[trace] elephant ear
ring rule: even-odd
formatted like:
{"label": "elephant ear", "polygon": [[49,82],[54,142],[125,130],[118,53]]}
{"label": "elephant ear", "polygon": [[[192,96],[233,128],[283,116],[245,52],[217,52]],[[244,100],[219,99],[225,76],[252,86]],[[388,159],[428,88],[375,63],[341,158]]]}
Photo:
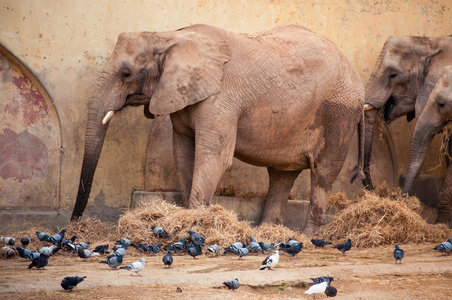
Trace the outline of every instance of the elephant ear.
{"label": "elephant ear", "polygon": [[415,114],[418,119],[424,109],[430,95],[430,94],[434,87],[438,78],[434,78],[435,74],[429,75],[430,67],[432,66],[432,62],[435,56],[442,52],[440,50],[425,57],[421,63],[423,65],[422,78],[423,83],[419,90],[416,100],[415,105]]}
{"label": "elephant ear", "polygon": [[163,64],[163,70],[154,92],[151,98],[149,109],[151,113],[159,115],[172,113],[203,100],[216,93],[220,92],[223,75],[223,66],[229,59],[231,54],[228,45],[224,40],[218,41],[205,34],[190,32],[184,33],[177,37],[174,44],[166,52]]}

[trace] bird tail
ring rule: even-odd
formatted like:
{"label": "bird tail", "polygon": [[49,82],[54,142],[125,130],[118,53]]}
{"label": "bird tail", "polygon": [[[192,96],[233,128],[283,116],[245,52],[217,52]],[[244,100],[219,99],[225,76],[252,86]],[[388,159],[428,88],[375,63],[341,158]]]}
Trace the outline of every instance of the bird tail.
{"label": "bird tail", "polygon": [[98,263],[108,264],[108,262],[106,261],[102,261]]}
{"label": "bird tail", "polygon": [[128,266],[124,266],[122,267],[118,268],[120,269],[130,269],[130,267]]}

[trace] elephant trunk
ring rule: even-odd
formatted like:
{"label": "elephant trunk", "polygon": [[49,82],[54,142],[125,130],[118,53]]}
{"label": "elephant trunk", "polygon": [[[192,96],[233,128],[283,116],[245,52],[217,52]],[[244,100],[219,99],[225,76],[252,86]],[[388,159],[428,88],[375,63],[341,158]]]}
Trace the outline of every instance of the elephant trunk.
{"label": "elephant trunk", "polygon": [[364,158],[363,169],[365,177],[362,181],[363,185],[368,189],[373,190],[373,186],[371,178],[369,169],[371,156],[372,146],[373,135],[378,109],[374,108],[375,109],[365,110],[365,122],[364,145]]}
{"label": "elephant trunk", "polygon": [[76,202],[71,217],[71,221],[75,221],[80,219],[86,207],[91,189],[94,175],[98,162],[108,126],[108,122],[103,126],[102,121],[105,115],[105,110],[93,107],[97,103],[101,103],[98,98],[93,96],[91,100],[89,110],[86,130],[84,154]]}

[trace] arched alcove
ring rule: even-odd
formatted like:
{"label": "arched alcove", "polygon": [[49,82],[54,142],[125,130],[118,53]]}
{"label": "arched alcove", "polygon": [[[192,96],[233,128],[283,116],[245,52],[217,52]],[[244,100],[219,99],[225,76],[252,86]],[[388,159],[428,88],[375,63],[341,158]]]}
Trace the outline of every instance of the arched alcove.
{"label": "arched alcove", "polygon": [[10,52],[0,45],[0,161],[0,209],[10,209],[19,208],[23,210],[29,209],[58,208],[59,204],[60,160],[60,151],[61,139],[58,115],[51,99],[37,78]]}

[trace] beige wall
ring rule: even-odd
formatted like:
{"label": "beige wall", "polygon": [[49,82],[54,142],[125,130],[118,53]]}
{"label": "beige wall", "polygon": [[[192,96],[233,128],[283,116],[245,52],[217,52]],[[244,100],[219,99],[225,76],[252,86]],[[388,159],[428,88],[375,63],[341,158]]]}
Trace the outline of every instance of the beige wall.
{"label": "beige wall", "polygon": [[[68,211],[72,210],[76,195],[81,164],[88,99],[94,88],[96,78],[115,44],[118,34],[125,31],[166,31],[197,23],[205,23],[221,27],[230,31],[251,33],[286,24],[302,25],[332,40],[354,64],[365,84],[370,75],[381,47],[390,35],[411,35],[442,36],[452,34],[452,13],[450,1],[411,0],[399,1],[385,1],[365,0],[359,1],[341,0],[293,1],[279,0],[228,1],[186,0],[149,1],[145,0],[107,1],[80,0],[74,1],[32,1],[0,0],[0,43],[10,51],[36,75],[46,89],[53,102],[60,121],[61,135],[61,171],[59,192],[53,200],[56,205]],[[111,124],[96,174],[89,205],[93,204],[95,196],[99,208],[105,206],[103,212],[114,214],[108,207],[120,208],[128,206],[133,188],[142,189],[145,185],[144,163],[148,139],[153,122],[142,117],[142,109],[127,108],[114,118]],[[407,165],[409,137],[412,125],[403,120],[398,120],[389,126],[394,136],[399,157],[398,174],[404,173]],[[254,193],[265,190],[265,171],[250,168],[235,162],[235,168],[225,176],[223,186],[228,184],[227,177],[244,175],[248,180],[254,172],[259,172],[259,180],[247,183]],[[344,168],[335,190],[357,191],[360,187],[358,183],[351,187],[348,183],[355,157]],[[439,164],[436,155],[430,155],[425,169],[432,169],[432,173],[444,172],[444,167],[433,168]],[[306,174],[294,190],[295,197],[305,197]],[[178,189],[163,182],[146,182],[146,188]],[[171,158],[167,158],[165,163],[155,167],[171,179],[174,173],[165,169],[167,165],[171,165]],[[6,197],[5,181],[0,181],[0,196]],[[22,199],[13,199],[18,205]],[[160,154],[150,154],[158,158]]]}

